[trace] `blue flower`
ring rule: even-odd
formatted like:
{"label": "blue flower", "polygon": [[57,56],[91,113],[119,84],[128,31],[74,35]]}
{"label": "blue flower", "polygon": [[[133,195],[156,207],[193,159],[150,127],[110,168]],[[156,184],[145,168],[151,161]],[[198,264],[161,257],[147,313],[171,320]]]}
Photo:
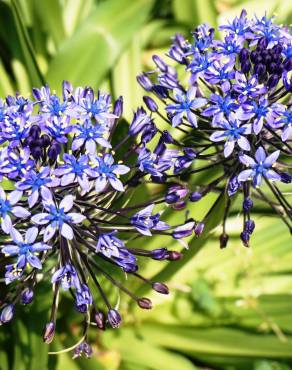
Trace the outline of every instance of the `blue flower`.
{"label": "blue flower", "polygon": [[197,127],[197,117],[193,111],[202,107],[208,102],[205,98],[200,98],[196,96],[197,89],[195,87],[191,87],[186,94],[179,89],[174,89],[173,93],[176,104],[167,105],[165,109],[172,114],[172,123],[173,127],[176,127],[182,123],[184,116],[190,122],[192,126]]}
{"label": "blue flower", "polygon": [[267,92],[267,88],[262,84],[259,84],[256,76],[253,76],[250,78],[248,80],[244,74],[237,71],[236,70],[235,77],[236,82],[233,86],[234,92],[235,90],[238,94],[239,92],[238,100],[242,103],[243,103],[249,98],[256,98],[261,95],[265,94]]}
{"label": "blue flower", "polygon": [[225,118],[226,117],[228,117],[230,113],[236,111],[239,106],[239,105],[230,95],[222,96],[218,94],[211,94],[208,102],[212,104],[201,113],[206,117],[213,117],[212,120],[212,125],[215,126],[221,123]]}
{"label": "blue flower", "polygon": [[73,183],[77,181],[84,192],[88,192],[90,188],[89,178],[95,176],[95,173],[91,167],[88,162],[88,155],[83,155],[78,158],[72,155],[68,154],[63,154],[63,160],[66,164],[61,164],[58,168],[53,171],[55,175],[61,178],[60,181],[61,186],[65,186]]}
{"label": "blue flower", "polygon": [[16,218],[25,219],[30,216],[30,212],[21,206],[15,206],[20,200],[23,194],[21,191],[16,190],[11,192],[7,195],[0,185],[0,209],[1,223],[1,227],[4,233],[7,234],[11,233],[13,227],[11,217],[13,214]]}
{"label": "blue flower", "polygon": [[48,188],[55,187],[59,185],[61,181],[57,178],[53,177],[52,178],[50,173],[51,171],[49,167],[40,168],[39,173],[31,170],[25,174],[23,178],[15,184],[16,188],[21,191],[31,190],[31,194],[28,196],[28,200],[29,208],[32,208],[37,202],[39,198],[40,191],[45,190]]}
{"label": "blue flower", "polygon": [[280,152],[279,150],[274,152],[268,156],[267,156],[265,151],[263,147],[259,147],[255,154],[255,159],[247,155],[243,155],[239,156],[240,162],[251,168],[244,170],[238,175],[238,181],[243,182],[253,180],[253,185],[257,186],[261,185],[262,177],[274,181],[280,181],[281,177],[278,173],[271,169],[276,162],[279,156]]}
{"label": "blue flower", "polygon": [[74,266],[73,265],[68,263],[60,268],[56,271],[54,273],[51,280],[52,283],[60,282],[61,285],[64,290],[68,290],[73,287],[79,291],[81,287],[79,278],[76,270]]}
{"label": "blue flower", "polygon": [[44,132],[45,132],[53,138],[57,142],[62,144],[67,143],[68,140],[67,135],[72,131],[73,127],[70,123],[70,117],[68,116],[62,116],[58,117],[54,117],[51,121],[46,121],[46,124],[41,126]]}
{"label": "blue flower", "polygon": [[280,128],[282,132],[281,137],[283,141],[287,141],[292,134],[292,108],[286,108],[282,106],[282,110],[281,107],[278,111],[278,114],[279,118],[278,118],[270,125],[274,127],[274,128],[278,129]]}
{"label": "blue flower", "polygon": [[[253,117],[252,124],[253,131],[255,134],[259,134],[263,127],[265,121],[269,123],[271,122],[271,116],[270,111],[271,113],[270,105],[268,100],[265,96],[261,96],[258,102],[254,100],[249,100],[242,104],[236,112],[236,116],[241,120],[249,120]],[[275,114],[276,108],[274,105],[273,110],[273,114]]]}
{"label": "blue flower", "polygon": [[207,52],[203,54],[198,53],[200,52],[195,52],[192,57],[193,57],[187,68],[191,71],[190,83],[192,84],[197,81],[198,78],[202,76],[212,63],[214,59],[211,54]]}
{"label": "blue flower", "polygon": [[92,124],[91,120],[86,119],[82,124],[76,124],[72,130],[73,133],[77,134],[72,143],[72,150],[74,151],[79,149],[84,145],[89,154],[93,154],[96,153],[97,145],[108,148],[111,148],[111,144],[105,139],[108,135],[108,129],[102,125],[98,124]]}
{"label": "blue flower", "polygon": [[47,212],[41,213],[35,215],[31,218],[32,222],[38,225],[44,225],[48,224],[44,231],[44,242],[49,241],[55,234],[57,230],[60,230],[61,235],[66,239],[71,240],[74,238],[74,231],[70,225],[82,223],[86,218],[85,216],[79,213],[69,212],[73,207],[73,195],[68,195],[63,198],[59,205],[56,205],[52,197],[51,192],[47,192],[46,197],[43,202],[44,207]]}
{"label": "blue flower", "polygon": [[253,35],[250,28],[251,27],[251,23],[247,18],[247,12],[243,9],[239,17],[235,17],[232,21],[228,22],[228,24],[219,26],[219,30],[223,30],[228,32],[228,34],[241,37],[244,39],[248,39],[252,37]]}
{"label": "blue flower", "polygon": [[32,158],[31,160],[30,151],[27,147],[17,152],[12,151],[14,150],[9,150],[5,153],[4,151],[3,154],[5,156],[3,160],[0,164],[0,173],[1,173],[11,179],[15,179],[16,178],[26,176],[24,175],[35,166],[35,162]]}
{"label": "blue flower", "polygon": [[206,71],[204,75],[206,81],[210,83],[211,85],[216,84],[220,84],[223,91],[226,92],[230,90],[231,84],[230,82],[233,78],[234,80],[235,72],[233,69],[234,65],[232,62],[222,62],[218,60],[215,60],[209,67]]}
{"label": "blue flower", "polygon": [[122,182],[120,181],[118,177],[129,172],[130,168],[124,165],[120,164],[114,164],[114,157],[110,154],[106,154],[102,156],[94,155],[96,156],[91,156],[91,160],[94,167],[94,170],[96,174],[95,187],[96,192],[102,192],[106,187],[109,182],[114,189],[118,191],[124,191],[124,187]]}
{"label": "blue flower", "polygon": [[128,251],[124,243],[120,239],[115,236],[116,231],[106,234],[100,234],[98,240],[96,247],[96,252],[101,253],[106,257],[112,259],[116,264],[120,266],[126,271],[136,271],[138,267],[136,257]]}
{"label": "blue flower", "polygon": [[161,215],[160,213],[159,213],[152,215],[154,206],[154,204],[150,205],[144,209],[138,212],[131,217],[131,223],[140,233],[145,235],[150,236],[152,235],[151,230],[155,230],[160,231],[166,230],[170,228],[170,226],[164,222],[160,221],[159,219]]}
{"label": "blue flower", "polygon": [[240,148],[247,151],[251,150],[250,144],[248,140],[245,136],[251,133],[251,124],[241,124],[241,122],[237,120],[234,114],[230,114],[228,119],[221,122],[220,126],[220,130],[213,132],[211,136],[210,135],[210,140],[216,142],[225,141],[224,148],[224,156],[229,157],[232,153],[234,149],[236,142]]}
{"label": "blue flower", "polygon": [[90,88],[83,89],[85,90],[80,89],[78,100],[80,113],[78,118],[84,120],[94,118],[99,123],[110,124],[111,120],[117,118],[117,116],[109,111],[111,107],[111,98],[109,94],[104,94],[98,91],[97,98],[95,99],[93,90]]}
{"label": "blue flower", "polygon": [[41,242],[34,243],[38,235],[38,231],[37,227],[32,227],[27,230],[25,234],[25,239],[15,228],[11,232],[12,239],[15,244],[5,245],[1,251],[6,255],[13,256],[17,256],[17,261],[16,263],[19,269],[25,268],[27,264],[38,269],[42,269],[42,264],[40,260],[36,255],[49,249],[51,249],[51,247]]}

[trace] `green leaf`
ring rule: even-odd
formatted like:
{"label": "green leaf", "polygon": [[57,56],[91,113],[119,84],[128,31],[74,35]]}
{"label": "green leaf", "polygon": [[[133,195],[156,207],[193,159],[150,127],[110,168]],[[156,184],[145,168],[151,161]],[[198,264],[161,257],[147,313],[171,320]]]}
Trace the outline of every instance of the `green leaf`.
{"label": "green leaf", "polygon": [[35,52],[32,45],[29,35],[23,22],[22,15],[20,11],[20,7],[17,0],[11,0],[11,6],[16,25],[19,41],[21,46],[21,50],[23,55],[25,64],[32,86],[39,86],[44,84],[44,80],[35,57]]}
{"label": "green leaf", "polygon": [[100,4],[92,14],[82,22],[73,35],[64,42],[50,64],[47,75],[47,80],[53,88],[60,89],[61,80],[69,80],[76,85],[84,85],[89,84],[95,87],[99,84],[114,64],[121,53],[129,44],[133,37],[139,30],[146,20],[152,7],[153,1],[145,0],[110,0]]}

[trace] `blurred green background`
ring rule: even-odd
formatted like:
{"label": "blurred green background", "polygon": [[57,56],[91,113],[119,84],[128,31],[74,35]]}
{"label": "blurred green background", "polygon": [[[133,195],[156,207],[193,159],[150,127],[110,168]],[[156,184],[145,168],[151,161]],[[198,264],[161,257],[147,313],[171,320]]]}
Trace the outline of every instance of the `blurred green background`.
{"label": "blurred green background", "polygon": [[[220,218],[215,216],[221,209],[215,209],[205,238],[190,240],[190,249],[183,260],[169,265],[152,261],[143,266],[143,273],[168,282],[172,293],[165,298],[136,287],[139,293],[148,294],[156,306],[150,313],[135,309],[124,296],[120,296],[124,322],[122,329],[99,332],[93,327],[89,334],[95,354],[91,360],[81,359],[73,361],[70,352],[50,356],[47,351],[58,352],[75,344],[80,337],[79,318],[72,310],[69,299],[65,298],[61,301],[56,339],[50,347],[41,342],[41,333],[50,305],[49,287],[43,284],[37,293],[37,297],[32,306],[18,309],[15,321],[0,329],[0,370],[184,370],[199,369],[292,370],[292,258],[291,237],[280,220],[268,214],[267,210],[258,208],[259,214],[255,216],[257,229],[250,249],[243,248],[239,240],[240,224],[236,211],[228,224],[231,240],[227,249],[220,251],[217,239],[220,232],[216,228]],[[292,0],[257,0],[251,1],[229,0],[36,0],[0,1],[0,97],[19,91],[26,96],[33,87],[48,82],[53,89],[60,91],[62,80],[67,79],[75,85],[88,85],[111,92],[115,98],[123,94],[125,101],[125,118],[130,121],[132,112],[141,102],[143,92],[136,82],[135,76],[142,71],[153,68],[151,57],[153,53],[162,55],[166,52],[173,34],[179,32],[187,36],[198,23],[207,22],[214,26],[226,19],[239,14],[242,8],[258,15],[277,13],[279,23],[291,24],[292,18]],[[206,197],[189,211],[198,219],[208,211],[210,198]],[[162,246],[163,240],[157,237],[144,244],[146,248]],[[184,211],[166,214],[169,222],[185,217]],[[134,288],[135,281],[124,282]]]}

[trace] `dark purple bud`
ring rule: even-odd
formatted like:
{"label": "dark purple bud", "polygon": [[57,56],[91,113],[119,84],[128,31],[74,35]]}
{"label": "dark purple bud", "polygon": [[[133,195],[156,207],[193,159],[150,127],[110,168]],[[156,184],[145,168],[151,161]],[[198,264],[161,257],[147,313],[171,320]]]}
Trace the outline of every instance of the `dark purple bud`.
{"label": "dark purple bud", "polygon": [[151,180],[155,183],[161,184],[165,183],[167,179],[167,175],[165,174],[160,175],[162,176],[157,176],[153,175],[151,176]]}
{"label": "dark purple bud", "polygon": [[74,349],[74,353],[72,358],[75,359],[82,356],[83,353],[86,358],[90,358],[92,356],[93,350],[92,352],[92,347],[86,342],[82,342]]}
{"label": "dark purple bud", "polygon": [[227,244],[228,244],[229,236],[225,233],[224,233],[220,235],[220,247],[221,249],[226,248]]}
{"label": "dark purple bud", "polygon": [[278,63],[276,72],[279,76],[280,75],[283,73],[284,69],[284,68],[283,64],[279,64]]}
{"label": "dark purple bud", "polygon": [[230,179],[228,183],[228,187],[227,190],[228,194],[230,197],[234,195],[238,190],[240,186],[240,184],[237,178],[238,177],[234,177]]}
{"label": "dark purple bud", "polygon": [[168,90],[164,86],[158,85],[154,85],[153,88],[153,90],[158,96],[159,97],[163,99],[167,98],[169,94],[168,95]]}
{"label": "dark purple bud", "polygon": [[165,196],[165,200],[167,204],[171,204],[175,203],[180,199],[179,196],[178,194],[177,196],[177,194],[173,192],[174,193],[169,193]]}
{"label": "dark purple bud", "polygon": [[27,288],[22,292],[21,296],[21,300],[24,305],[26,305],[32,302],[33,298],[34,298],[34,294],[32,289]]}
{"label": "dark purple bud", "polygon": [[55,324],[52,322],[50,322],[46,324],[43,334],[43,341],[48,344],[51,343],[54,337],[55,331]]}
{"label": "dark purple bud", "polygon": [[202,199],[202,194],[199,192],[192,192],[189,197],[189,200],[192,202],[196,202]]}
{"label": "dark purple bud", "polygon": [[240,237],[243,242],[245,246],[248,246],[249,238],[250,240],[250,235],[247,231],[243,231],[240,235]]}
{"label": "dark purple bud", "polygon": [[272,51],[276,54],[281,54],[283,50],[283,46],[282,48],[281,44],[277,44],[272,47]]}
{"label": "dark purple bud", "polygon": [[88,310],[87,305],[85,304],[76,304],[75,307],[77,311],[83,314],[85,314]]}
{"label": "dark purple bud", "polygon": [[181,210],[185,208],[186,206],[186,202],[182,200],[183,201],[180,201],[172,205],[172,208],[176,210]]}
{"label": "dark purple bud", "polygon": [[35,99],[39,101],[43,98],[42,97],[39,89],[35,88],[33,88],[32,91],[32,93]]}
{"label": "dark purple bud", "polygon": [[154,152],[158,157],[159,155],[159,157],[163,155],[163,154],[167,148],[163,141],[161,139],[160,137],[160,139],[155,149],[154,148]]}
{"label": "dark purple bud", "polygon": [[243,73],[248,73],[250,71],[251,67],[251,63],[248,61],[246,61],[241,64],[241,69]]}
{"label": "dark purple bud", "polygon": [[269,88],[272,88],[276,87],[280,79],[280,76],[279,76],[275,74],[273,75],[271,75],[269,79],[267,84]]}
{"label": "dark purple bud", "polygon": [[41,158],[42,154],[42,148],[38,146],[36,147],[31,148],[31,153],[34,159],[37,160]]}
{"label": "dark purple bud", "polygon": [[137,77],[137,82],[147,91],[151,91],[153,87],[153,85],[151,81],[146,74],[142,74],[138,76]]}
{"label": "dark purple bud", "polygon": [[161,137],[165,143],[170,144],[174,142],[174,140],[171,134],[166,130],[165,129],[162,133]]}
{"label": "dark purple bud", "polygon": [[192,148],[185,148],[184,150],[184,154],[190,159],[195,159],[196,157],[196,153],[194,149]]}
{"label": "dark purple bud", "polygon": [[169,294],[169,290],[167,286],[165,284],[158,282],[153,282],[152,285],[153,290],[154,290],[159,293],[161,294],[165,294],[165,295]]}
{"label": "dark purple bud", "polygon": [[173,204],[177,202],[181,199],[184,198],[188,191],[183,187],[182,187],[179,185],[175,186],[174,186],[169,189],[168,188],[168,193],[166,194],[165,199],[166,203],[171,204]]}
{"label": "dark purple bud", "polygon": [[243,209],[248,212],[252,209],[253,205],[253,202],[251,198],[248,197],[244,199],[243,204]]}
{"label": "dark purple bud", "polygon": [[259,76],[261,76],[265,74],[266,70],[266,69],[265,65],[260,63],[261,64],[256,64],[254,68],[254,72]]}
{"label": "dark purple bud", "polygon": [[287,72],[288,71],[292,70],[292,58],[287,58],[284,63],[284,68]]}
{"label": "dark purple bud", "polygon": [[123,113],[123,98],[121,95],[116,101],[114,105],[113,114],[119,117],[121,117]]}
{"label": "dark purple bud", "polygon": [[120,325],[122,320],[121,316],[118,311],[114,309],[109,309],[107,317],[108,321],[112,328],[118,328]]}
{"label": "dark purple bud", "polygon": [[39,126],[35,125],[34,125],[30,128],[29,135],[31,136],[35,139],[39,138],[41,132],[41,128]]}
{"label": "dark purple bud", "polygon": [[7,304],[2,310],[0,316],[0,322],[2,323],[6,323],[10,322],[13,318],[14,314],[14,305],[12,304]]}
{"label": "dark purple bud", "polygon": [[152,307],[152,303],[150,299],[146,298],[139,298],[137,301],[138,304],[140,308],[145,309],[151,309]]}
{"label": "dark purple bud", "polygon": [[140,133],[142,131],[146,129],[146,127],[151,126],[151,118],[142,107],[140,108],[138,108],[134,115],[133,119],[129,127],[129,131],[130,135],[136,135]]}
{"label": "dark purple bud", "polygon": [[106,322],[105,316],[104,313],[100,312],[96,312],[94,316],[96,324],[99,329],[104,331],[106,328],[105,322]]}
{"label": "dark purple bud", "polygon": [[48,150],[48,155],[51,160],[55,161],[60,153],[61,151],[61,145],[59,143],[55,143],[51,145],[51,146]]}
{"label": "dark purple bud", "polygon": [[250,57],[252,62],[255,62],[259,55],[259,53],[255,50],[251,52]]}
{"label": "dark purple bud", "polygon": [[154,62],[161,72],[166,72],[168,71],[168,67],[166,63],[158,56],[157,55],[153,55],[152,58]]}
{"label": "dark purple bud", "polygon": [[182,257],[183,256],[182,253],[175,251],[168,251],[167,260],[172,261],[180,260]]}
{"label": "dark purple bud", "polygon": [[157,112],[158,110],[158,106],[154,100],[150,97],[149,96],[145,96],[144,95],[143,100],[148,109],[152,112]]}
{"label": "dark purple bud", "polygon": [[47,147],[50,145],[51,141],[50,137],[46,134],[45,134],[41,136],[42,146],[46,148]]}
{"label": "dark purple bud", "polygon": [[261,47],[265,49],[268,45],[268,42],[267,38],[264,37],[262,38],[258,41],[258,47]]}
{"label": "dark purple bud", "polygon": [[244,231],[249,232],[247,233],[252,234],[255,228],[255,224],[253,220],[246,220],[244,226]]}
{"label": "dark purple bud", "polygon": [[191,220],[192,221],[187,221],[186,223],[175,228],[172,233],[173,238],[178,239],[180,239],[189,236],[193,233],[194,225],[195,227],[195,222]]}
{"label": "dark purple bud", "polygon": [[194,231],[196,236],[200,236],[203,232],[205,225],[203,222],[200,222],[196,224],[194,228]]}
{"label": "dark purple bud", "polygon": [[35,139],[31,136],[28,136],[25,140],[25,146],[30,146],[28,147],[34,146]]}
{"label": "dark purple bud", "polygon": [[145,127],[143,132],[141,136],[141,140],[143,143],[147,143],[151,141],[154,136],[155,136],[157,132],[157,128],[153,122],[150,123],[150,124]]}
{"label": "dark purple bud", "polygon": [[273,59],[271,55],[267,55],[266,57],[265,55],[263,62],[264,60],[264,64],[267,66],[271,64],[269,63],[271,63]]}
{"label": "dark purple bud", "polygon": [[151,251],[150,252],[150,257],[155,260],[163,260],[167,258],[168,254],[168,250],[165,248],[158,248],[160,249],[155,249]]}
{"label": "dark purple bud", "polygon": [[239,54],[239,61],[242,63],[246,62],[249,58],[249,52],[247,48],[243,48],[243,50],[242,48]]}
{"label": "dark purple bud", "polygon": [[269,72],[271,73],[275,73],[277,69],[277,64],[274,62],[270,63],[267,67]]}
{"label": "dark purple bud", "polygon": [[281,182],[288,184],[292,182],[292,175],[291,175],[287,172],[283,172],[280,174],[281,178]]}
{"label": "dark purple bud", "polygon": [[65,100],[69,99],[71,94],[72,94],[73,90],[73,87],[70,82],[66,81],[63,81],[62,86],[63,99]]}

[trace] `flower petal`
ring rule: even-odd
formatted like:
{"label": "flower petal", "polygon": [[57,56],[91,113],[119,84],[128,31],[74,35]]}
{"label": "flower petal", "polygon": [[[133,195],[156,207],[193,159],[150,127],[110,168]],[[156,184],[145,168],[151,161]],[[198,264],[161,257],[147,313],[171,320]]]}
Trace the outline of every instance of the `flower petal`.
{"label": "flower petal", "polygon": [[60,203],[59,208],[62,209],[63,207],[64,211],[64,212],[68,212],[73,206],[73,202],[74,198],[72,195],[68,195],[64,197]]}
{"label": "flower petal", "polygon": [[25,238],[25,243],[29,244],[33,244],[35,241],[38,235],[38,228],[36,227],[32,227],[30,228],[26,231]]}
{"label": "flower petal", "polygon": [[65,238],[69,240],[72,240],[74,236],[73,229],[68,224],[64,223],[61,227],[61,235]]}

